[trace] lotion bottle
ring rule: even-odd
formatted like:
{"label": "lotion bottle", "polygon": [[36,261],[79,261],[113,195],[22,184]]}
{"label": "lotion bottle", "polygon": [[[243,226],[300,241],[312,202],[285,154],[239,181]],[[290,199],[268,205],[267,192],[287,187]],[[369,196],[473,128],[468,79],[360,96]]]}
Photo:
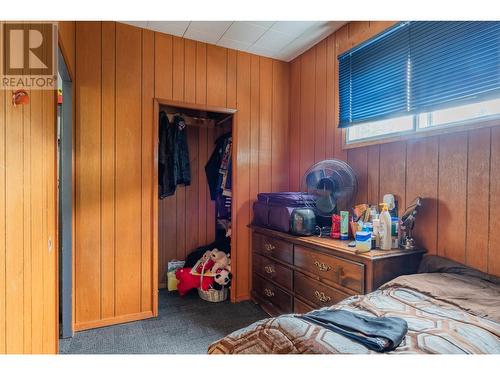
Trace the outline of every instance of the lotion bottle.
{"label": "lotion bottle", "polygon": [[377,217],[377,219],[373,219],[372,223],[373,225],[373,235],[375,239],[375,242],[374,249],[380,248],[380,221]]}
{"label": "lotion bottle", "polygon": [[388,211],[387,203],[380,203],[381,211],[379,219],[380,221],[379,231],[380,241],[380,249],[385,250],[390,250],[392,247],[392,242],[391,227],[392,225],[391,220],[391,216]]}

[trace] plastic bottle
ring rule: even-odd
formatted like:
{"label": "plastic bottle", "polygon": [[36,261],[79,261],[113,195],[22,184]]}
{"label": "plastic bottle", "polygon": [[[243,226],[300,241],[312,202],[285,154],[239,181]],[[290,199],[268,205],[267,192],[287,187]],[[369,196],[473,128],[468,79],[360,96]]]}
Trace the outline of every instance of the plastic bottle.
{"label": "plastic bottle", "polygon": [[385,250],[390,250],[392,247],[392,242],[391,227],[392,225],[391,220],[391,216],[388,211],[387,203],[380,203],[381,211],[379,219],[380,221],[379,233],[380,239],[380,249]]}
{"label": "plastic bottle", "polygon": [[377,217],[377,219],[373,219],[373,234],[375,242],[374,246],[373,247],[374,249],[379,248],[380,248],[380,221]]}

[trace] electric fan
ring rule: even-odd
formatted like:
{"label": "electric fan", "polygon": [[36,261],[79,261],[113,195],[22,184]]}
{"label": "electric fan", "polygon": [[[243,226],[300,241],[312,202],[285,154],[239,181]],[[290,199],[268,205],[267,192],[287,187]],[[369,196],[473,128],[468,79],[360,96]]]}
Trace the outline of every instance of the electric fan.
{"label": "electric fan", "polygon": [[316,196],[316,200],[304,199],[305,205],[313,209],[316,214],[318,225],[331,226],[331,218],[333,214],[337,214],[343,210],[350,210],[354,202],[357,191],[357,179],[355,174],[351,167],[346,163],[340,160],[334,159],[328,159],[317,163],[307,170],[303,177],[301,187],[301,192]]}

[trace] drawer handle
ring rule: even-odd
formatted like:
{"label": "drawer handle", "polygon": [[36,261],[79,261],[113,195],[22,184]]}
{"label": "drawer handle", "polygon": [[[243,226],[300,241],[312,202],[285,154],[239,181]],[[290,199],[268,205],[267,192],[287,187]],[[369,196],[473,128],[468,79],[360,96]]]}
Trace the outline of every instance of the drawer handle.
{"label": "drawer handle", "polygon": [[320,292],[316,290],[314,294],[315,294],[315,296],[319,301],[324,303],[327,302],[331,301],[331,297],[326,295],[325,294],[324,292]]}
{"label": "drawer handle", "polygon": [[273,291],[267,288],[264,289],[264,294],[268,297],[273,297],[275,295]]}
{"label": "drawer handle", "polygon": [[316,260],[314,263],[320,271],[325,272],[332,270],[330,269],[332,268],[328,265],[324,263],[320,262]]}
{"label": "drawer handle", "polygon": [[267,274],[271,274],[275,273],[275,270],[273,266],[271,265],[266,266],[264,267],[265,271]]}
{"label": "drawer handle", "polygon": [[265,251],[266,249],[269,253],[270,252],[275,249],[275,246],[269,243],[265,243],[264,245]]}

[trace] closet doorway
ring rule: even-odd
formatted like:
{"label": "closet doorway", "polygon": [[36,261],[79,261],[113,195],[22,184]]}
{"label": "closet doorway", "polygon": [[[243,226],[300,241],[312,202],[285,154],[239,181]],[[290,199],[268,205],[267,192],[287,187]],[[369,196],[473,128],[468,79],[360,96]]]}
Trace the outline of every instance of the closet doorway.
{"label": "closet doorway", "polygon": [[[156,290],[167,287],[167,263],[172,260],[185,260],[189,253],[199,247],[208,245],[225,234],[232,221],[232,199],[226,196],[213,200],[214,194],[210,190],[205,167],[217,147],[224,143],[224,139],[233,135],[235,109],[203,105],[189,104],[172,100],[154,99],[154,108],[156,132],[155,155],[155,193],[158,198],[154,201],[158,204],[154,208],[155,223],[154,227],[157,231],[153,236],[155,243],[153,266],[158,273],[153,281]],[[185,124],[185,133],[189,158],[189,167],[190,181],[189,185],[177,184],[173,193],[161,185],[161,169],[162,147],[160,143],[160,117],[166,115],[170,124],[181,118]],[[236,145],[233,143],[231,155],[231,181],[235,180],[236,171],[235,154]],[[231,195],[235,195],[235,186],[232,182]],[[233,275],[233,286],[237,275]],[[236,242],[232,237],[231,246]]]}

